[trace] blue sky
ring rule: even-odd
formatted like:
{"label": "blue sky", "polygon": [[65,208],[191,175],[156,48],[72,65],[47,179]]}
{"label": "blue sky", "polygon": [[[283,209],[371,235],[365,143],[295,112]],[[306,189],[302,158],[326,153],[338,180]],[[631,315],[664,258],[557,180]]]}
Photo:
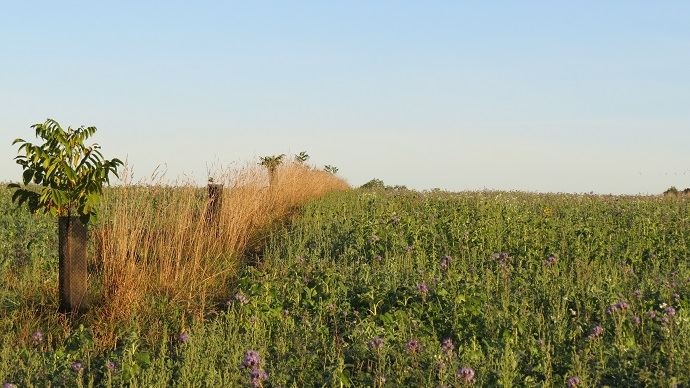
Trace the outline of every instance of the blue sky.
{"label": "blue sky", "polygon": [[264,154],[310,152],[313,163],[337,165],[347,181],[357,186],[374,177],[420,189],[438,187],[453,190],[497,189],[564,192],[657,193],[672,185],[690,187],[690,1],[500,1],[267,2],[174,1],[162,2],[5,2],[0,13],[0,156],[0,180],[18,179],[21,169],[11,161],[16,151],[9,144],[14,137],[30,135],[29,125],[51,116],[65,125],[95,125],[106,156],[127,158],[139,178],[149,175],[157,165],[165,164],[170,180],[186,174],[203,184],[207,165],[250,161]]}

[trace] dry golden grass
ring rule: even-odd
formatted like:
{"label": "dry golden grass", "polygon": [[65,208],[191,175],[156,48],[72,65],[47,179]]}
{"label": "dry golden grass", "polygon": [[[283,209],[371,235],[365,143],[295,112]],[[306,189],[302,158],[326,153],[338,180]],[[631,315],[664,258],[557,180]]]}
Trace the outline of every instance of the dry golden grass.
{"label": "dry golden grass", "polygon": [[253,239],[273,223],[288,216],[296,207],[332,191],[345,190],[349,187],[342,179],[325,172],[295,163],[283,166],[277,170],[273,184],[269,186],[266,171],[258,166],[249,166],[226,176],[217,183],[224,183],[222,206],[215,222],[207,222],[208,197],[206,190],[190,185],[136,185],[127,183],[106,193],[101,223],[91,231],[96,250],[92,258],[97,271],[91,282],[100,285],[98,307],[91,313],[103,327],[113,327],[115,323],[155,315],[150,309],[156,304],[189,314],[202,315],[208,304],[227,296],[231,281],[239,266],[241,256]]}

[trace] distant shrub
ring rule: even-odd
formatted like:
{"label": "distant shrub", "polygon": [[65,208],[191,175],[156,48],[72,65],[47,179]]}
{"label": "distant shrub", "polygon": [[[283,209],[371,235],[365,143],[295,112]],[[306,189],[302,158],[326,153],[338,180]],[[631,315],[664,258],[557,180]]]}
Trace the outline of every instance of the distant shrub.
{"label": "distant shrub", "polygon": [[665,195],[678,195],[679,191],[678,190],[674,185],[662,193]]}
{"label": "distant shrub", "polygon": [[375,178],[359,187],[362,189],[369,190],[381,190],[400,191],[404,191],[409,189],[406,186],[402,185],[389,186],[385,185],[384,181],[379,179]]}
{"label": "distant shrub", "polygon": [[376,190],[378,189],[382,190],[385,189],[385,185],[383,181],[379,179],[375,178],[359,187],[362,189]]}

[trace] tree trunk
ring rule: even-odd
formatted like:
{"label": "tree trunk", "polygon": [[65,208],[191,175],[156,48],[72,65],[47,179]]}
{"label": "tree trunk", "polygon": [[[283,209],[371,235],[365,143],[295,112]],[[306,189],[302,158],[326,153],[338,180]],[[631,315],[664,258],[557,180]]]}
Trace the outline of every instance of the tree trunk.
{"label": "tree trunk", "polygon": [[60,311],[69,313],[84,312],[87,307],[86,299],[87,289],[87,229],[85,224],[76,216],[63,216],[58,218],[59,250],[59,283]]}

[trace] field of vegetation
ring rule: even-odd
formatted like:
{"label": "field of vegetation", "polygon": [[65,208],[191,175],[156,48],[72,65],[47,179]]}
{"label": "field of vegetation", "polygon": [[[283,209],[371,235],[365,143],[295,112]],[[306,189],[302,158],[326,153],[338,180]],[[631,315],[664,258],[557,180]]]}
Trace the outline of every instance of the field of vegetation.
{"label": "field of vegetation", "polygon": [[506,192],[420,193],[404,190],[343,190],[342,186],[327,184],[320,190],[296,193],[325,179],[321,177],[307,184],[294,176],[291,194],[278,195],[246,185],[225,190],[223,218],[211,236],[198,216],[204,193],[198,189],[136,186],[107,190],[99,223],[91,227],[94,308],[84,317],[70,318],[56,312],[57,269],[55,219],[33,215],[10,204],[9,191],[0,192],[0,382],[18,386],[262,386],[266,387],[349,386],[668,386],[690,384],[690,202],[686,197],[623,197],[584,195],[544,195]]}

